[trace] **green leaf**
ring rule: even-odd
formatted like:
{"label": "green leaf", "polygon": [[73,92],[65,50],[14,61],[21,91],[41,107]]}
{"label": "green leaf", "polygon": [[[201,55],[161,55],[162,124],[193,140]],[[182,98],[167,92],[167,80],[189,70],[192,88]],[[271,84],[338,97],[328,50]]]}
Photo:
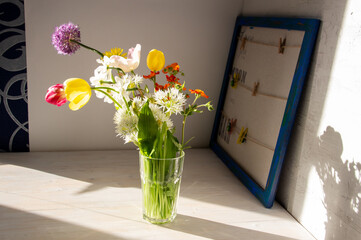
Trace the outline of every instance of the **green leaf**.
{"label": "green leaf", "polygon": [[180,150],[180,145],[178,142],[177,138],[173,136],[172,132],[169,130],[167,130],[167,126],[165,122],[164,122],[162,126],[161,131],[158,131],[157,138],[155,142],[153,147],[154,151],[154,153],[151,157],[158,158],[172,158],[176,157],[177,152]]}
{"label": "green leaf", "polygon": [[157,138],[158,131],[158,125],[149,106],[149,102],[147,101],[142,108],[139,114],[138,127],[138,136],[139,148],[142,154],[149,157],[153,149],[154,144]]}
{"label": "green leaf", "polygon": [[167,131],[167,135],[166,140],[164,145],[164,149],[166,149],[166,158],[174,158],[176,157],[176,153],[179,151],[179,147],[174,143],[178,143],[178,141],[176,137],[174,137],[172,133],[168,130]]}
{"label": "green leaf", "polygon": [[164,136],[166,136],[166,126],[165,122],[162,126],[161,130],[157,132],[157,136],[153,146],[153,150],[152,157],[155,158],[165,158],[163,157],[164,153],[163,150]]}

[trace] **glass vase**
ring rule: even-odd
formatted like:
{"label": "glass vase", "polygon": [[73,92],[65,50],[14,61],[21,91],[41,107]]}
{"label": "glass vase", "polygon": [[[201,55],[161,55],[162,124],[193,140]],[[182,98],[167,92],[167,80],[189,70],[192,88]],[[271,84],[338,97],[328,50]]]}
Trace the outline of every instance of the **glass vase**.
{"label": "glass vase", "polygon": [[182,152],[174,158],[163,159],[146,157],[139,152],[140,171],[142,190],[142,196],[143,218],[152,223],[159,224],[172,222],[176,216],[177,212],[177,203],[179,195],[184,159],[184,152]]}

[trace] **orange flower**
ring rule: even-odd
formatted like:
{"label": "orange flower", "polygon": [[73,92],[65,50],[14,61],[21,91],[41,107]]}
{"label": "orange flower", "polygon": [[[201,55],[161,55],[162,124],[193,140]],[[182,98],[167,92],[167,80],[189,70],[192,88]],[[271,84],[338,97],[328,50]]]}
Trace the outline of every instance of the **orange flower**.
{"label": "orange flower", "polygon": [[164,86],[157,83],[155,83],[155,91],[164,90],[168,89],[170,86],[170,84],[165,84]]}
{"label": "orange flower", "polygon": [[173,75],[170,76],[166,75],[166,77],[167,81],[173,83],[181,85],[180,84],[179,81],[178,83],[179,78],[177,78]]}
{"label": "orange flower", "polygon": [[155,75],[159,74],[159,70],[158,72],[154,72],[152,71],[151,70],[150,75],[143,75],[143,78],[148,79],[155,77]]}
{"label": "orange flower", "polygon": [[175,71],[179,71],[180,65],[179,67],[178,63],[174,63],[168,66],[169,67],[171,68]]}
{"label": "orange flower", "polygon": [[179,67],[178,63],[172,63],[174,64],[169,65],[162,70],[163,73],[167,73],[173,71],[179,72],[180,65]]}
{"label": "orange flower", "polygon": [[204,93],[205,92],[199,89],[194,89],[196,90],[189,89],[190,92],[194,94],[201,95],[202,97],[209,98],[209,96],[208,96]]}

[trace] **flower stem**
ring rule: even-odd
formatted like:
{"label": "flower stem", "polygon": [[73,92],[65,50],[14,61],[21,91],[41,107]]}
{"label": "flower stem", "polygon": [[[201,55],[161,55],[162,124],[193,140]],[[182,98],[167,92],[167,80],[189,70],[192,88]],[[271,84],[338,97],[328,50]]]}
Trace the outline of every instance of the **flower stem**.
{"label": "flower stem", "polygon": [[93,51],[98,54],[103,58],[104,56],[104,54],[97,50],[84,44],[72,39],[70,39],[70,41],[75,43],[89,50]]}
{"label": "flower stem", "polygon": [[111,74],[112,83],[115,84],[116,82],[113,74]]}
{"label": "flower stem", "polygon": [[106,81],[100,80],[100,84],[112,84],[115,82],[110,81]]}
{"label": "flower stem", "polygon": [[181,144],[183,149],[184,145],[183,147],[184,142],[184,136],[185,126],[186,120],[186,116],[184,116],[182,124],[182,137]]}
{"label": "flower stem", "polygon": [[156,75],[153,76],[155,77],[150,78],[153,80],[154,88],[156,88]]}
{"label": "flower stem", "polygon": [[196,96],[192,104],[193,106],[195,104],[197,100],[200,96],[201,95],[196,94]]}
{"label": "flower stem", "polygon": [[90,89],[96,90],[100,89],[104,89],[113,91],[117,93],[120,93],[112,88],[108,87],[93,87]]}
{"label": "flower stem", "polygon": [[111,95],[104,91],[100,89],[99,90],[99,86],[98,88],[91,88],[94,90],[98,91],[102,93],[108,97],[120,108],[122,108],[122,107],[119,103],[119,102],[114,99]]}
{"label": "flower stem", "polygon": [[114,67],[109,67],[108,65],[107,69],[114,69],[118,71],[121,71],[125,76],[125,72],[120,68]]}
{"label": "flower stem", "polygon": [[144,96],[142,89],[141,89],[139,84],[137,84],[137,87],[139,92],[141,96],[142,99]]}

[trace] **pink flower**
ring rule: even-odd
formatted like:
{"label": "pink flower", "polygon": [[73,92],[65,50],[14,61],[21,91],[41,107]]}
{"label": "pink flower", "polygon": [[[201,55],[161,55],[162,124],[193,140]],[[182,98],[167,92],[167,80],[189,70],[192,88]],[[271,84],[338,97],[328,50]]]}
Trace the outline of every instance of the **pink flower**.
{"label": "pink flower", "polygon": [[67,102],[66,96],[64,90],[64,85],[62,84],[58,84],[51,86],[47,91],[45,98],[45,99],[48,103],[60,106]]}
{"label": "pink flower", "polygon": [[139,66],[141,51],[141,45],[139,44],[137,44],[135,48],[130,48],[128,51],[128,53],[127,58],[117,55],[112,55],[110,58],[111,63],[110,64],[111,67],[115,67],[120,68],[125,72],[129,72],[134,70]]}

